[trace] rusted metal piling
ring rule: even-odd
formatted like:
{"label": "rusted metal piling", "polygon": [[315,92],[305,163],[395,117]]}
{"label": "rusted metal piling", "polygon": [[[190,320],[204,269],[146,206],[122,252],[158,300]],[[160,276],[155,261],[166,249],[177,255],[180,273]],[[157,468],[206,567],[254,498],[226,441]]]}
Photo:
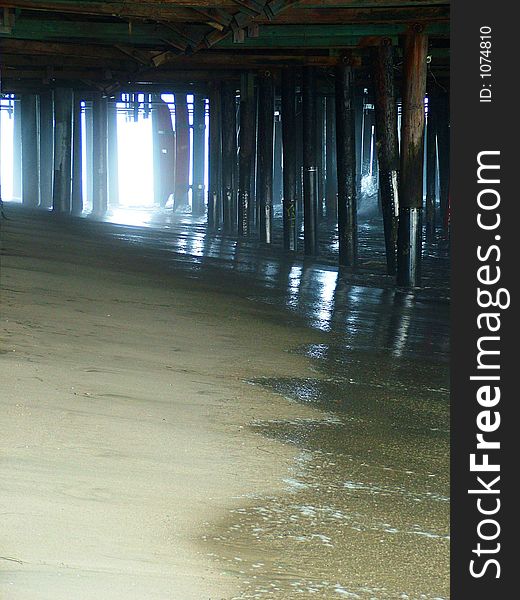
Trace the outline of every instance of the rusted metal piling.
{"label": "rusted metal piling", "polygon": [[394,55],[391,40],[383,40],[379,46],[374,48],[372,57],[373,61],[375,97],[375,127],[379,172],[379,180],[385,239],[387,274],[395,275],[396,269],[397,230],[398,226],[399,204],[399,147],[397,121],[397,108],[394,87]]}
{"label": "rusted metal piling", "polygon": [[297,177],[296,138],[296,81],[294,68],[285,68],[282,74],[281,95],[281,106],[283,149],[283,241],[284,249],[295,251],[297,247],[296,213],[297,209]]}
{"label": "rusted metal piling", "polygon": [[304,251],[306,255],[311,256],[317,255],[318,251],[317,224],[317,161],[316,152],[317,148],[316,137],[316,77],[315,68],[311,66],[305,66],[303,71],[303,185],[304,223]]}
{"label": "rusted metal piling", "polygon": [[348,57],[344,57],[341,63],[336,68],[335,88],[336,112],[336,141],[338,192],[338,226],[339,248],[339,265],[355,267],[357,262],[357,219],[355,122],[353,76],[353,70]]}
{"label": "rusted metal piling", "polygon": [[426,90],[427,56],[428,38],[418,26],[405,37],[404,61],[400,173],[399,214],[397,262],[397,285],[412,287],[420,284],[422,227],[424,136],[425,118],[424,101]]}

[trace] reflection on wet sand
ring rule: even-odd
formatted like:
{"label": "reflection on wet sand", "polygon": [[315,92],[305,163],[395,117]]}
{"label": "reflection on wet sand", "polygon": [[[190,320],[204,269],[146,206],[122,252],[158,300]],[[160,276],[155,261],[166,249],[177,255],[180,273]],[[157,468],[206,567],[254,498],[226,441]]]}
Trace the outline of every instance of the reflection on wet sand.
{"label": "reflection on wet sand", "polygon": [[268,249],[259,250],[254,243],[205,237],[203,230],[176,236],[173,249],[200,265],[205,278],[213,267],[239,275],[242,286],[232,292],[277,309],[275,319],[297,323],[321,333],[323,341],[290,349],[309,358],[316,372],[316,378],[260,378],[250,382],[290,400],[320,409],[323,418],[252,422],[250,427],[259,434],[296,447],[297,458],[285,481],[284,495],[237,498],[238,508],[231,510],[219,528],[204,537],[208,555],[224,565],[226,572],[240,577],[245,589],[236,598],[287,598],[434,599],[449,598],[449,512],[448,299],[445,264],[441,256],[431,255],[426,289],[407,291],[394,288],[378,266],[378,252],[365,237],[366,269],[357,274],[339,271],[325,260],[310,263],[287,256],[281,258]]}
{"label": "reflection on wet sand", "polygon": [[[75,221],[67,235],[85,235],[95,252],[97,234],[103,239],[104,260],[110,262],[111,242],[120,261],[122,243],[134,271],[173,273],[177,279],[197,280],[197,289],[207,289],[209,302],[215,292],[223,292],[230,306],[236,298],[250,303],[250,314],[290,331],[291,346],[286,351],[306,358],[311,368],[306,378],[286,367],[284,377],[255,377],[247,382],[253,389],[279,396],[279,418],[251,420],[248,428],[260,438],[276,440],[294,450],[297,457],[283,480],[283,493],[240,495],[219,523],[208,522],[199,549],[222,571],[232,576],[241,589],[234,598],[358,598],[362,600],[436,600],[448,598],[449,538],[449,452],[448,357],[449,349],[447,263],[441,252],[433,253],[425,261],[427,287],[411,291],[396,288],[385,274],[381,244],[371,242],[369,224],[362,233],[362,264],[357,273],[337,269],[328,254],[313,262],[259,244],[253,240],[238,241],[222,236],[207,236],[203,225],[186,216],[170,217],[145,211],[126,217],[127,225]],[[288,417],[287,402],[311,407],[315,416],[307,418]],[[333,235],[323,242],[333,250]]]}

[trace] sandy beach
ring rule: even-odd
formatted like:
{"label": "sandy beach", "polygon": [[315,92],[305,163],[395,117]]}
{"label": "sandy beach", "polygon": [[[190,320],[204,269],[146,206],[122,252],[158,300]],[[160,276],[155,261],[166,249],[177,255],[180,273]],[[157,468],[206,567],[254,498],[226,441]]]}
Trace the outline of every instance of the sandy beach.
{"label": "sandy beach", "polygon": [[212,523],[243,495],[277,490],[295,451],[276,442],[263,439],[246,427],[251,418],[301,416],[314,411],[286,403],[241,381],[245,378],[291,370],[305,373],[305,361],[284,352],[292,333],[285,327],[277,327],[250,316],[244,302],[167,275],[146,273],[146,260],[135,273],[132,257],[136,250],[76,236],[47,216],[2,223],[2,333],[1,540],[0,596],[8,600],[53,599],[174,599],[229,598],[238,590],[236,578],[226,573],[203,551],[200,541]]}
{"label": "sandy beach", "polygon": [[260,292],[253,272],[248,278],[225,270],[226,259],[194,263],[196,254],[173,252],[166,242],[154,242],[155,232],[80,219],[63,221],[48,214],[9,209],[10,220],[2,223],[1,290],[2,341],[0,363],[2,420],[0,442],[0,598],[7,600],[230,600],[234,598],[338,598],[431,600],[448,597],[449,541],[447,368],[442,352],[443,329],[430,336],[444,317],[437,309],[375,289],[337,286],[329,307],[325,285],[334,272],[322,272],[316,298],[302,275],[297,293],[290,286],[283,297],[311,319],[286,310],[274,283]]}

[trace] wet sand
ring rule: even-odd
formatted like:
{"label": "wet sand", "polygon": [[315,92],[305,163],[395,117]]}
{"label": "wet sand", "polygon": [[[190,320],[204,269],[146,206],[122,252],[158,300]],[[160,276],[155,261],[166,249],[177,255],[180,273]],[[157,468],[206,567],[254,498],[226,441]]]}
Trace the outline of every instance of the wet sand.
{"label": "wet sand", "polygon": [[199,229],[146,230],[84,220],[60,221],[47,214],[26,213],[9,207],[11,220],[2,224],[2,341],[0,363],[2,386],[0,596],[9,600],[118,598],[153,599],[311,598],[421,599],[448,598],[448,497],[447,306],[442,294],[425,291],[412,295],[382,288],[353,285],[331,269],[254,254],[254,248],[205,238]]}

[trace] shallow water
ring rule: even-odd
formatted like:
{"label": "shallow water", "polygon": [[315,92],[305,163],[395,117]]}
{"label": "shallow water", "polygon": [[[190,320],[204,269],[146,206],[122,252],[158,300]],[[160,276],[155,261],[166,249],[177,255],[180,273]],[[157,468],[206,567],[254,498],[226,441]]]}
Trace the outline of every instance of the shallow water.
{"label": "shallow water", "polygon": [[217,524],[209,522],[200,549],[224,571],[238,577],[242,590],[235,598],[359,598],[363,600],[437,600],[449,598],[449,294],[443,242],[428,250],[425,262],[425,287],[411,291],[396,288],[384,271],[381,237],[376,223],[367,223],[361,227],[361,265],[356,273],[335,267],[334,232],[323,232],[320,259],[310,260],[284,253],[277,247],[266,247],[253,240],[239,241],[227,236],[207,236],[203,226],[187,216],[173,218],[168,213],[126,212],[108,219],[127,221],[128,225],[88,224],[89,228],[134,247],[160,267],[203,282],[211,290],[224,290],[231,297],[247,298],[256,314],[293,330],[295,343],[286,351],[307,357],[313,376],[296,378],[289,370],[283,378],[258,377],[247,383],[280,396],[281,415],[285,401],[315,408],[315,418],[258,420],[248,425],[258,436],[280,441],[296,450],[296,458],[283,482],[283,494],[237,497],[234,508]]}
{"label": "shallow water", "polygon": [[322,419],[257,422],[251,425],[258,433],[294,446],[298,449],[298,458],[285,482],[286,494],[268,498],[248,498],[244,507],[236,510],[222,526],[222,533],[213,539],[218,556],[245,577],[247,588],[239,598],[343,597],[368,599],[405,598],[421,599],[448,598],[449,556],[449,417],[445,368],[430,362],[422,366],[412,359],[382,360],[379,351],[350,352],[345,347],[330,360],[321,344],[318,354],[313,346],[304,349],[316,362],[320,377],[313,379],[288,378],[256,380],[252,384],[267,387],[291,401],[315,406],[324,412]]}
{"label": "shallow water", "polygon": [[[189,269],[189,276],[204,279],[210,286],[217,278],[221,286],[266,308],[266,318],[320,332],[320,342],[297,345],[287,350],[307,356],[317,377],[258,378],[248,383],[274,392],[290,402],[316,407],[322,416],[315,419],[295,419],[251,422],[250,427],[261,436],[276,439],[297,449],[297,457],[284,482],[285,494],[237,498],[237,505],[216,529],[212,526],[203,540],[209,556],[222,565],[224,571],[239,577],[244,589],[236,598],[334,598],[438,600],[449,596],[449,295],[447,283],[447,264],[442,241],[425,253],[425,287],[412,291],[397,289],[384,273],[382,246],[376,223],[366,223],[361,229],[361,267],[354,273],[334,267],[334,235],[324,232],[320,259],[304,260],[250,241],[242,242],[223,236],[207,237],[201,225],[194,229],[188,216],[168,225],[178,234],[173,240],[166,230],[149,236],[145,229],[120,234],[125,240],[166,248],[175,255],[176,269]],[[155,228],[162,217],[156,216],[149,224]]]}
{"label": "shallow water", "polygon": [[179,234],[173,241],[167,233],[148,235],[145,230],[120,233],[125,240],[167,248],[174,256],[176,267],[215,286],[217,280],[224,289],[266,307],[265,318],[319,332],[321,342],[297,345],[287,350],[307,356],[317,377],[256,378],[248,383],[276,393],[288,401],[318,408],[322,417],[251,422],[250,427],[258,434],[295,447],[298,456],[284,481],[285,494],[242,497],[217,528],[209,525],[202,546],[224,571],[240,578],[244,590],[236,598],[334,598],[438,600],[449,596],[449,376],[448,371],[449,339],[447,265],[442,249],[433,249],[426,259],[426,287],[412,291],[395,289],[391,280],[384,275],[380,243],[371,244],[369,224],[363,233],[362,264],[358,273],[339,271],[333,265],[333,252],[313,262],[282,254],[279,249],[260,247],[254,241],[240,242],[224,236],[208,238],[202,228],[192,231],[188,219],[171,227]]}

